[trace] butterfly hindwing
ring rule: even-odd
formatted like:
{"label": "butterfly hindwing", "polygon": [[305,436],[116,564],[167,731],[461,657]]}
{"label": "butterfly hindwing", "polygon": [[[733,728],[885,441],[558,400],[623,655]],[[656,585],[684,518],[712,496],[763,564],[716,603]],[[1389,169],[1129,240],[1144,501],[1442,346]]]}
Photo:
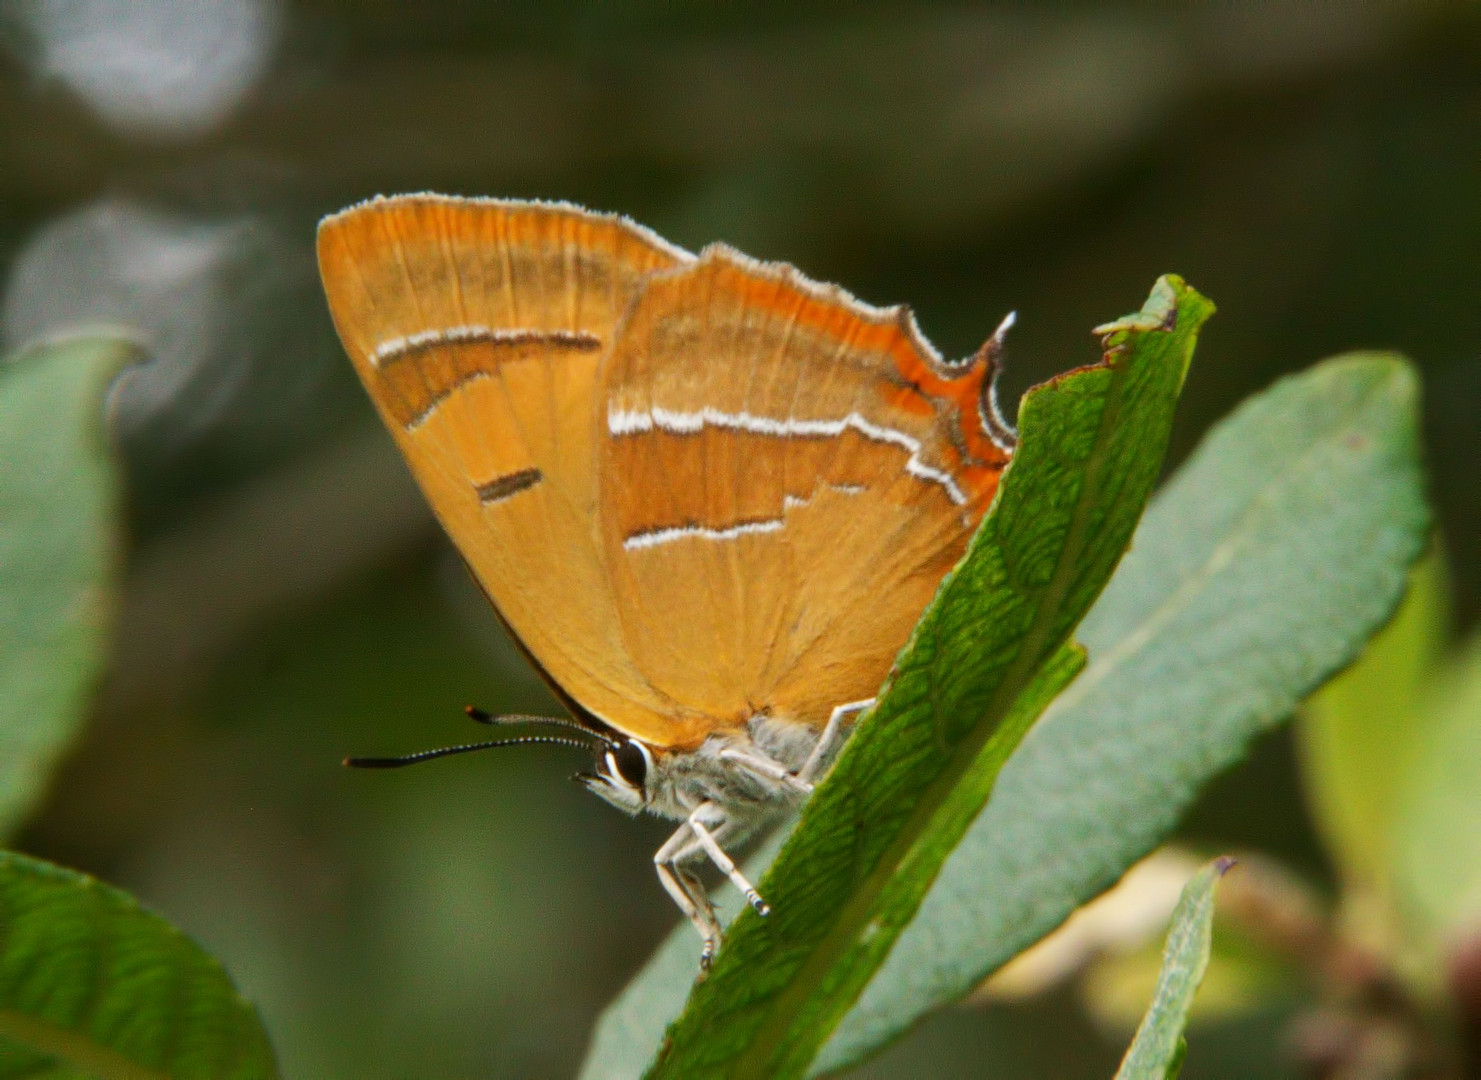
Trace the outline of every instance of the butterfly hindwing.
{"label": "butterfly hindwing", "polygon": [[990,364],[948,367],[920,337],[905,310],[869,308],[836,289],[811,283],[789,268],[763,265],[717,245],[692,264],[656,275],[634,300],[608,360],[605,427],[598,476],[602,533],[626,649],[657,690],[721,723],[734,723],[759,710],[817,725],[835,705],[873,695],[938,582],[960,556],[995,489],[1009,452],[992,440],[981,417]]}

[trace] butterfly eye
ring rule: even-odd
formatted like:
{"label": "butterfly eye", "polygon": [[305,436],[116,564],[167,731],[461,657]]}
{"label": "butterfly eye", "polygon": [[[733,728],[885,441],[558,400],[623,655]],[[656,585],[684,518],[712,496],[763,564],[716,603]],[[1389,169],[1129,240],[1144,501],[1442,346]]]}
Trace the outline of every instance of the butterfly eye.
{"label": "butterfly eye", "polygon": [[641,789],[646,778],[648,763],[648,755],[638,743],[626,739],[608,754],[609,761],[613,763],[620,777],[634,788]]}

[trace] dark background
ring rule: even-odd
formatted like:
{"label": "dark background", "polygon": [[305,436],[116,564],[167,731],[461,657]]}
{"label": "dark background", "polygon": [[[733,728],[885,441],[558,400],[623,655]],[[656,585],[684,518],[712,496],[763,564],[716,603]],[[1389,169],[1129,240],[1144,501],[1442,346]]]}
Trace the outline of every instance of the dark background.
{"label": "dark background", "polygon": [[[1238,400],[1282,374],[1348,348],[1400,348],[1423,368],[1432,489],[1453,570],[1457,630],[1475,622],[1481,585],[1481,19],[1472,8],[1395,4],[1224,6],[1134,13],[1087,5],[1057,11],[916,4],[713,6],[678,14],[658,2],[570,11],[536,3],[25,0],[0,8],[0,331],[7,346],[77,324],[124,323],[146,331],[157,359],[115,393],[114,416],[129,470],[126,587],[112,672],[91,725],[20,846],[128,887],[208,945],[262,1008],[291,1077],[560,1077],[574,1073],[594,1019],[676,919],[648,859],[665,826],[625,820],[564,779],[579,763],[562,751],[517,750],[388,775],[343,772],[341,755],[411,750],[470,738],[461,706],[541,711],[555,707],[501,633],[417,495],[333,338],[312,265],[316,218],[374,193],[418,190],[568,199],[626,213],[692,250],[720,238],[758,257],[787,260],[876,304],[907,301],[943,352],[963,355],[1016,308],[1003,397],[1095,356],[1090,327],[1139,307],[1157,273],[1178,271],[1218,303],[1188,384],[1171,454],[1175,462]],[[868,1069],[871,1076],[1110,1076],[1125,1033],[1096,1029],[1069,991],[1029,1005],[962,1008],[932,1021]],[[1184,829],[1192,844],[1273,851],[1320,885],[1330,877],[1304,813],[1288,736],[1276,735],[1211,790]],[[1197,1030],[1186,1077],[1281,1075],[1279,1016],[1268,1012]]]}

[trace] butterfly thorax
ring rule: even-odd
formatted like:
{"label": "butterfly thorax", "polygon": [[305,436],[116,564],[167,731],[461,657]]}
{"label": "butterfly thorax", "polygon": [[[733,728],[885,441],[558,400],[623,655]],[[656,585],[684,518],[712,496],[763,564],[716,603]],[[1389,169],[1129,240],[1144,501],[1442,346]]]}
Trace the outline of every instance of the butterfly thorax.
{"label": "butterfly thorax", "polygon": [[663,749],[630,739],[602,752],[595,772],[580,777],[592,791],[629,814],[645,812],[677,820],[686,819],[701,803],[710,802],[726,808],[735,819],[749,823],[751,832],[782,816],[803,798],[795,787],[752,770],[735,768],[734,755],[739,754],[776,762],[792,772],[799,768],[817,744],[819,732],[812,725],[756,714],[743,726],[714,732],[693,749]]}

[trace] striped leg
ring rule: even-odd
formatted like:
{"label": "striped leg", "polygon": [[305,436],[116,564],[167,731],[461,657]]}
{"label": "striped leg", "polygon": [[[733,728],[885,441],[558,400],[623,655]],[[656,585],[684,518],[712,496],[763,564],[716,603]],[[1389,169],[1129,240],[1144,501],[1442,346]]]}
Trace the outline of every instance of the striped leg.
{"label": "striped leg", "polygon": [[703,943],[700,965],[702,971],[708,970],[720,937],[721,929],[701,883],[683,869],[681,863],[692,858],[700,849],[696,843],[690,823],[686,822],[678,828],[654,855],[654,862],[660,882],[679,908],[695,927]]}

